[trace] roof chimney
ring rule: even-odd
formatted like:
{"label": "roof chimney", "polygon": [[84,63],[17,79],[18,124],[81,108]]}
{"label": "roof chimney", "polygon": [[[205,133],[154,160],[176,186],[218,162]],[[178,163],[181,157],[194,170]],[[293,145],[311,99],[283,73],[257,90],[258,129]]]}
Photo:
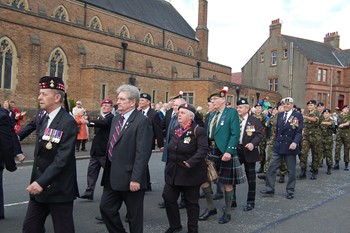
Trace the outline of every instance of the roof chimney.
{"label": "roof chimney", "polygon": [[209,30],[208,31],[207,24],[208,0],[199,0],[198,21],[198,25],[196,29],[196,36],[199,40],[199,44],[197,52],[197,56],[202,60],[207,61],[208,59]]}
{"label": "roof chimney", "polygon": [[332,33],[327,33],[324,38],[324,43],[328,45],[330,45],[337,49],[339,49],[340,37],[338,34],[338,32],[330,32]]}
{"label": "roof chimney", "polygon": [[276,36],[281,35],[281,27],[282,27],[280,22],[279,18],[275,20],[272,20],[270,27],[270,37],[272,36]]}

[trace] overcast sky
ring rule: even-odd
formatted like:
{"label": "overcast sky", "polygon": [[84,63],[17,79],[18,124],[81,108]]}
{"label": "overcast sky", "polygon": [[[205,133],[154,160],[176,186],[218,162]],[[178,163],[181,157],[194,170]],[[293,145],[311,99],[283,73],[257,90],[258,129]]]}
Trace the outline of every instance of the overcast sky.
{"label": "overcast sky", "polygon": [[[337,31],[340,36],[340,49],[350,49],[350,30],[349,26],[350,18],[350,0],[270,0],[266,1],[258,0],[246,0],[242,1],[230,0],[208,0],[209,57],[210,61],[225,65],[232,67],[232,72],[240,72],[242,68],[260,47],[269,38],[269,26],[272,20],[279,18],[282,25],[282,34],[322,42],[327,33]],[[198,0],[168,0],[195,30],[198,23]]]}

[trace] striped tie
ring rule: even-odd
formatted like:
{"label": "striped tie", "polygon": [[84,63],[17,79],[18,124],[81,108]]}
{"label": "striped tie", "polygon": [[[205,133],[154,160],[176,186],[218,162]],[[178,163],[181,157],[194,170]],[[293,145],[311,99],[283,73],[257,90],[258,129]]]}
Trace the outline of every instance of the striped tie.
{"label": "striped tie", "polygon": [[111,162],[113,154],[112,153],[114,145],[115,145],[119,135],[122,129],[123,125],[124,118],[125,117],[121,116],[115,127],[113,134],[108,146],[108,157]]}

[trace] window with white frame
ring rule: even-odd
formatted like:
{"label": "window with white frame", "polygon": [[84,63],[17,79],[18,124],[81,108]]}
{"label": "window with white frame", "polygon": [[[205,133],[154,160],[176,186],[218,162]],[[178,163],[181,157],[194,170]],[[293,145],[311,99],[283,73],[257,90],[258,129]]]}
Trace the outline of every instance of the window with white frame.
{"label": "window with white frame", "polygon": [[192,92],[184,92],[183,95],[183,99],[184,99],[186,100],[188,104],[194,104],[194,93]]}
{"label": "window with white frame", "polygon": [[322,81],[325,82],[327,81],[327,69],[323,69],[323,76]]}
{"label": "window with white frame", "polygon": [[317,81],[321,81],[322,74],[322,70],[320,67],[318,70],[317,77]]}
{"label": "window with white frame", "polygon": [[277,51],[272,51],[271,54],[271,65],[273,66],[277,66]]}

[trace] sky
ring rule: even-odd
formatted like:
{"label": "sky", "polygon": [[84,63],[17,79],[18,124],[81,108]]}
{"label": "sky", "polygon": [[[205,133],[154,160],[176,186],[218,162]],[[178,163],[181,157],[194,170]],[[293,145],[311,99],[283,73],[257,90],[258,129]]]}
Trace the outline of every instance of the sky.
{"label": "sky", "polygon": [[[350,31],[349,27],[350,17],[350,0],[270,0],[266,1],[258,0],[245,0],[241,1],[233,0],[208,0],[208,18],[209,40],[209,49],[208,53],[209,61],[232,67],[232,72],[240,72],[243,67],[269,37],[269,28],[271,21],[279,18],[282,25],[281,34],[322,42],[323,42],[325,35],[331,32],[338,32],[340,39],[340,49],[350,49]],[[198,0],[168,0],[191,26],[195,30],[198,24]]]}

